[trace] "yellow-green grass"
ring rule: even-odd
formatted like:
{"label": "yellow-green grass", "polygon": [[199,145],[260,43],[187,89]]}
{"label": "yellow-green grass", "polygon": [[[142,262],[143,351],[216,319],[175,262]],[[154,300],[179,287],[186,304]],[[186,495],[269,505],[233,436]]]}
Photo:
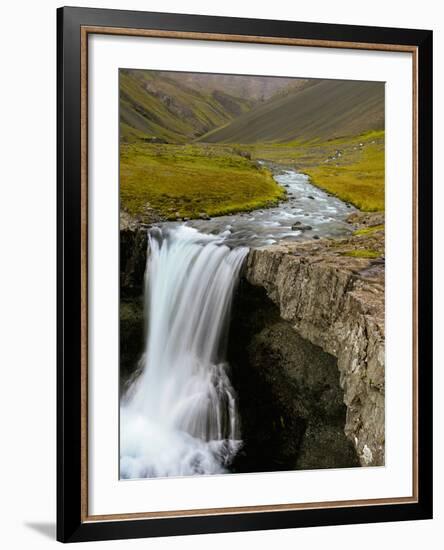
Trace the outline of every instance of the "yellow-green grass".
{"label": "yellow-green grass", "polygon": [[379,224],[381,225],[377,225],[369,227],[364,227],[353,232],[353,235],[356,236],[369,235],[375,232],[381,231],[384,230],[384,224]]}
{"label": "yellow-green grass", "polygon": [[[253,159],[263,159],[272,161],[278,164],[294,167],[312,167],[324,162],[330,157],[334,155],[337,150],[341,150],[342,156],[336,161],[340,163],[352,161],[360,156],[361,148],[360,143],[363,151],[369,145],[376,145],[383,148],[384,142],[384,130],[373,130],[354,136],[346,136],[339,138],[325,140],[319,139],[299,139],[286,142],[274,142],[247,144],[231,144],[225,146],[230,147],[236,146],[244,150],[249,151]],[[226,144],[218,144],[222,147]]]}
{"label": "yellow-green grass", "polygon": [[122,144],[120,152],[120,190],[121,208],[134,215],[142,214],[147,205],[168,220],[180,217],[196,218],[205,213],[212,216],[254,209],[275,204],[285,197],[285,192],[274,180],[271,173],[267,169],[259,168],[250,160],[236,153],[233,148],[199,145],[144,144]]}
{"label": "yellow-green grass", "polygon": [[360,158],[350,164],[343,163],[338,165],[324,164],[305,170],[315,185],[337,196],[343,200],[351,203],[363,211],[384,211],[384,150],[376,145],[369,145],[362,153]]}
{"label": "yellow-green grass", "polygon": [[366,258],[370,259],[373,258],[377,258],[381,256],[381,253],[375,250],[369,249],[354,249],[356,250],[351,250],[343,253],[344,256],[346,256],[358,258]]}
{"label": "yellow-green grass", "polygon": [[244,145],[238,146],[250,152],[252,158],[268,160],[280,164],[295,168],[309,175],[313,184],[337,196],[343,200],[351,203],[363,211],[384,211],[384,131],[372,131],[353,137],[346,137],[323,141],[317,140],[262,144]]}

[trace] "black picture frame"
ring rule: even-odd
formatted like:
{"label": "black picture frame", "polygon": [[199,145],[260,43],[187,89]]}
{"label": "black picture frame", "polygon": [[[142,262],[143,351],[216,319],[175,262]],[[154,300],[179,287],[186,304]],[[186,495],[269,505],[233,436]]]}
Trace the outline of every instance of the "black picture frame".
{"label": "black picture frame", "polygon": [[[256,530],[425,519],[432,518],[432,31],[420,30],[250,19],[68,7],[57,10],[57,90],[58,138],[57,161],[58,196],[57,204],[58,302],[57,342],[58,346],[57,417],[57,540],[69,542]],[[191,516],[91,521],[85,518],[82,509],[82,486],[85,482],[82,466],[82,395],[81,377],[82,345],[81,216],[82,145],[81,104],[81,30],[84,26],[232,35],[395,46],[403,45],[415,48],[417,53],[417,130],[416,165],[418,186],[417,199],[417,354],[418,358],[417,391],[417,425],[418,490],[415,502],[344,506],[307,509],[195,515]]]}

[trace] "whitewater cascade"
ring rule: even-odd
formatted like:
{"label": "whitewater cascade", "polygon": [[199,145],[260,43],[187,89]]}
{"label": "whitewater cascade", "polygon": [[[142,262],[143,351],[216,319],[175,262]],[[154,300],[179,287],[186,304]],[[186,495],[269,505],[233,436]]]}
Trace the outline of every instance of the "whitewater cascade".
{"label": "whitewater cascade", "polygon": [[146,347],[139,366],[139,373],[121,399],[120,458],[120,478],[160,477],[223,473],[242,444],[235,396],[228,375],[228,365],[225,360],[225,347],[232,299],[244,258],[249,250],[244,247],[230,248],[224,244],[224,236],[203,234],[191,227],[177,226],[173,228],[152,229],[149,234],[149,250],[145,275]]}

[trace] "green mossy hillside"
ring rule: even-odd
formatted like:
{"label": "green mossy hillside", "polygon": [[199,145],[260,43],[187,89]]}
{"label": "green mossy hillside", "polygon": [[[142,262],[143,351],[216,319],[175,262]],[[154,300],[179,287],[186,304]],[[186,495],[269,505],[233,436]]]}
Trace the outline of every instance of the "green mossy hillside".
{"label": "green mossy hillside", "polygon": [[381,255],[378,251],[370,249],[358,249],[349,251],[343,253],[343,255],[351,257],[362,258],[369,258],[367,259],[377,258],[381,256]]}
{"label": "green mossy hillside", "polygon": [[351,203],[361,210],[366,212],[381,211],[385,209],[385,162],[384,143],[373,141],[353,151],[343,152],[337,162],[322,163],[316,167],[308,168],[304,170],[310,177],[313,184],[337,196],[343,200]]}
{"label": "green mossy hillside", "polygon": [[141,215],[147,206],[165,219],[190,218],[200,217],[204,214],[212,216],[254,209],[275,204],[285,197],[285,192],[274,180],[270,171],[259,167],[240,151],[227,147],[196,145],[172,145],[140,144],[122,144],[120,154],[120,187],[121,209],[135,216]]}
{"label": "green mossy hillside", "polygon": [[383,224],[379,224],[379,225],[368,227],[364,227],[353,232],[353,235],[356,236],[368,235],[373,233],[385,230],[385,225]]}

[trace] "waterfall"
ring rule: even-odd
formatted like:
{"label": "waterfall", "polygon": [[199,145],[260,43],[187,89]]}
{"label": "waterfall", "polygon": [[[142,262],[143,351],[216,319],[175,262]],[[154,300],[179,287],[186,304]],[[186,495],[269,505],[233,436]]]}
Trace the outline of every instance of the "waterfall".
{"label": "waterfall", "polygon": [[174,228],[152,229],[149,234],[149,250],[145,275],[146,343],[145,353],[141,359],[138,374],[125,393],[121,401],[120,448],[120,478],[158,477],[224,473],[241,445],[240,429],[235,395],[228,376],[228,365],[225,359],[225,347],[232,299],[244,258],[249,250],[245,246],[232,249],[225,245],[222,236],[203,234],[190,227],[180,226]]}

